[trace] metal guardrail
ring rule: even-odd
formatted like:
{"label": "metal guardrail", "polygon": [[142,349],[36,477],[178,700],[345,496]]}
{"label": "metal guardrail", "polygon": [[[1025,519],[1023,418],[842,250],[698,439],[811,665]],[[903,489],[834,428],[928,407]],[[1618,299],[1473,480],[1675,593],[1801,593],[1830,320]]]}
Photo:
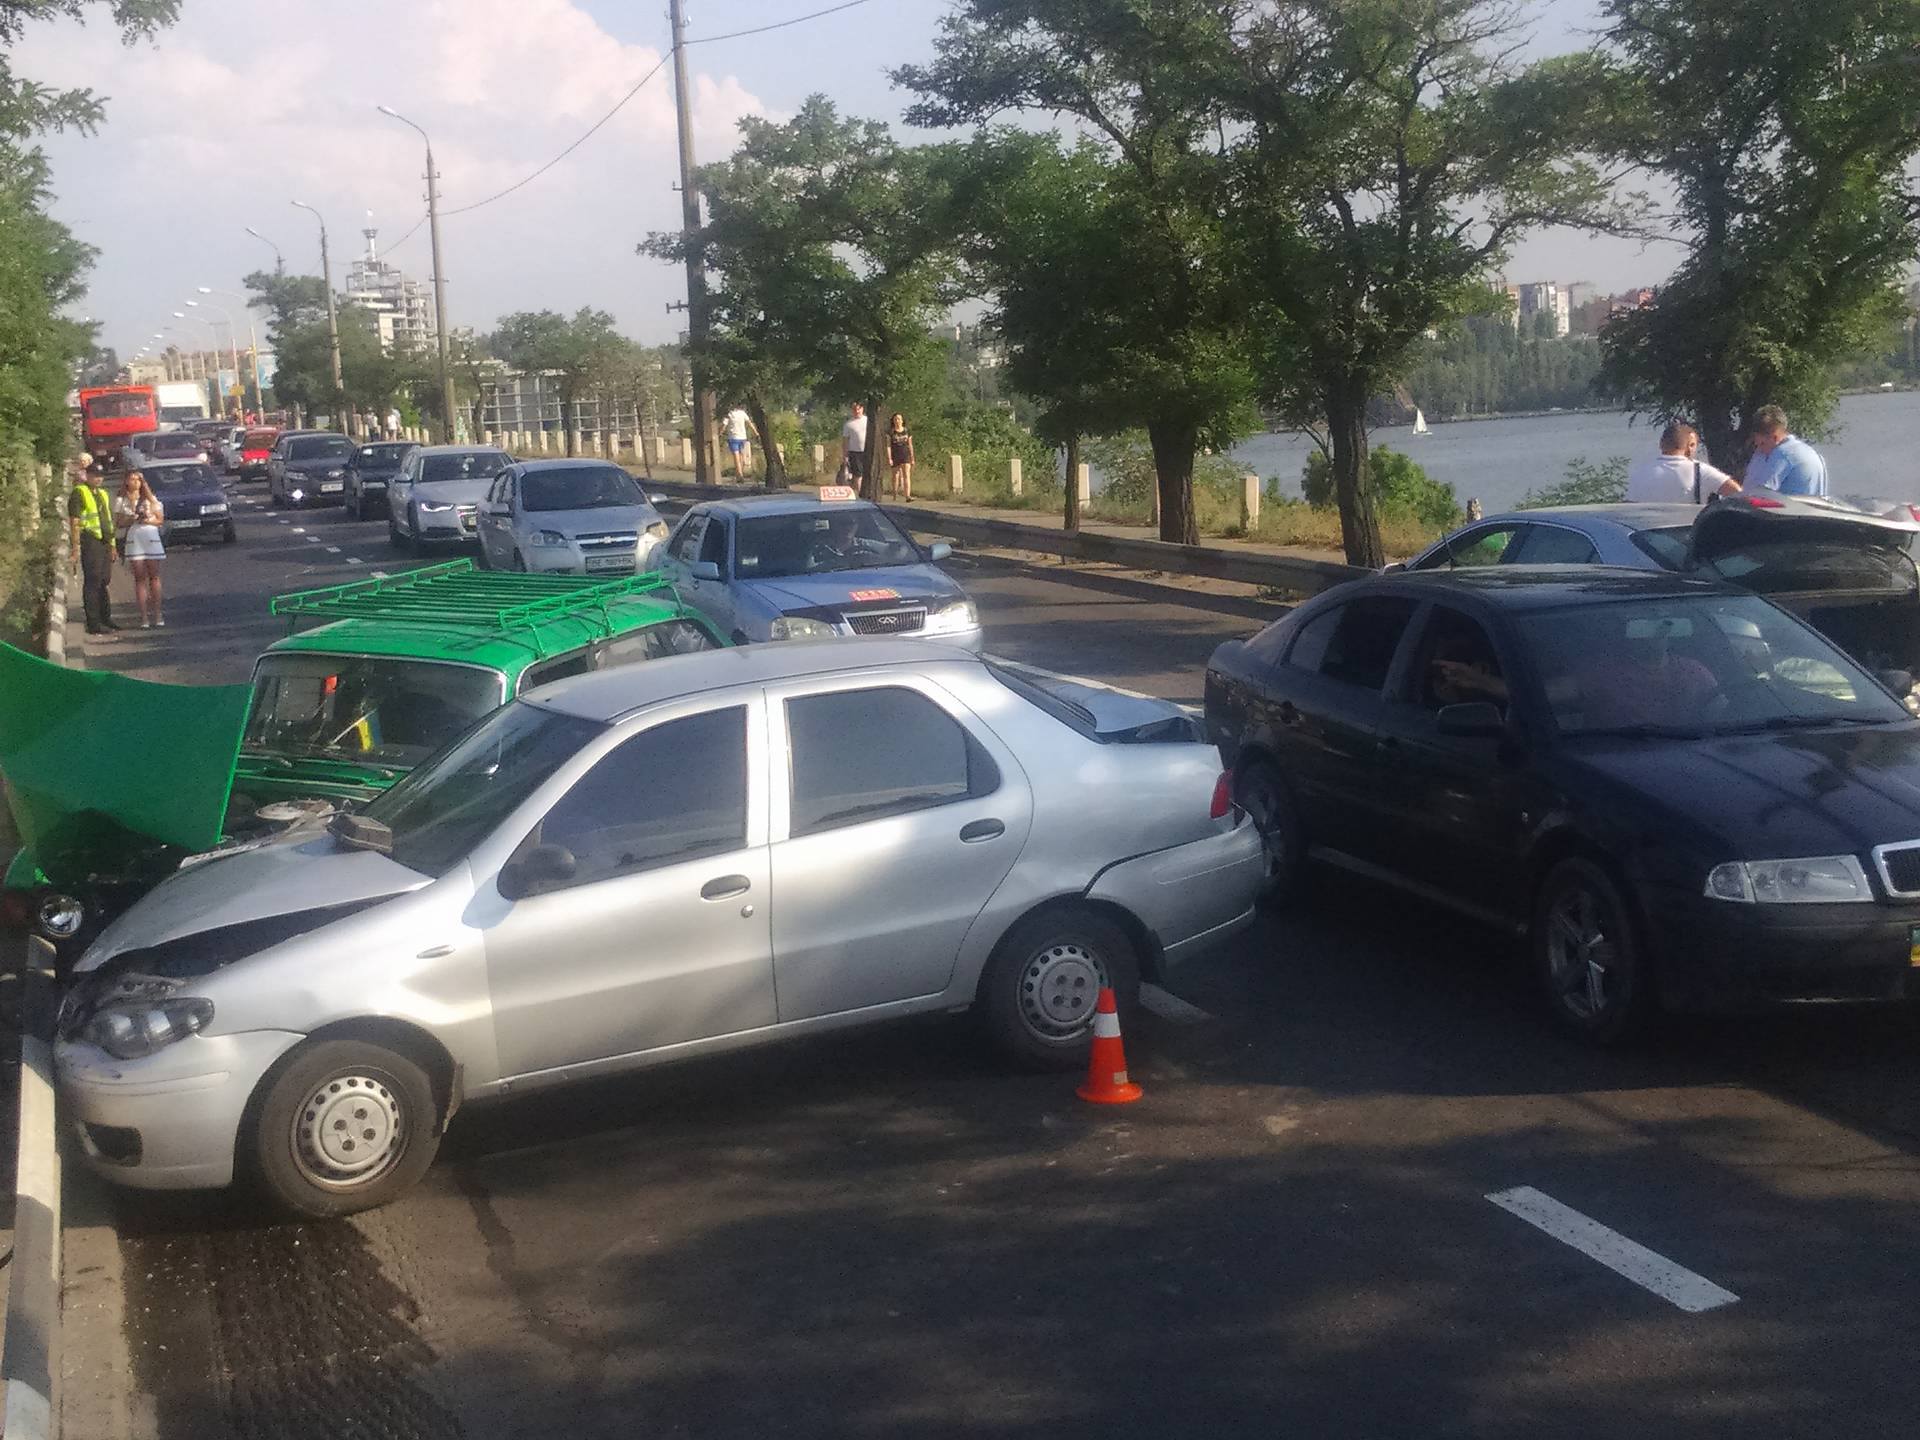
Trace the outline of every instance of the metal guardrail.
{"label": "metal guardrail", "polygon": [[[1070,533],[1058,528],[947,512],[935,505],[893,506],[882,506],[904,528],[948,537],[977,545],[1032,551],[1066,558],[1111,563],[1133,568],[1250,584],[1307,595],[1368,573],[1359,567],[1301,557],[1279,556],[1225,546],[1185,545],[1085,531]],[[736,499],[771,493],[746,486],[702,486],[680,482],[642,482],[649,491],[685,500]]]}

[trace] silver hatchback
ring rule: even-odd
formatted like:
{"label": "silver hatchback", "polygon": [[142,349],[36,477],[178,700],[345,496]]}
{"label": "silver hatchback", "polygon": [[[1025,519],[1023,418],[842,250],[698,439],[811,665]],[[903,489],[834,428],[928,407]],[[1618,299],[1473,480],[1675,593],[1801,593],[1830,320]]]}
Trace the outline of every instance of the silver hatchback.
{"label": "silver hatchback", "polygon": [[1128,1004],[1142,981],[1249,923],[1264,867],[1257,831],[1231,803],[1217,752],[1176,706],[1051,680],[920,641],[828,642],[724,650],[560,682],[496,711],[365,809],[237,853],[190,862],[109,927],[83,958],[61,1014],[56,1054],[62,1103],[91,1165],[110,1180],[148,1188],[219,1187],[246,1173],[289,1211],[332,1216],[382,1204],[418,1180],[460,1105],[697,1055],[926,1013],[975,1008],[992,1038],[1030,1064],[1083,1064],[1098,989],[1111,984]]}

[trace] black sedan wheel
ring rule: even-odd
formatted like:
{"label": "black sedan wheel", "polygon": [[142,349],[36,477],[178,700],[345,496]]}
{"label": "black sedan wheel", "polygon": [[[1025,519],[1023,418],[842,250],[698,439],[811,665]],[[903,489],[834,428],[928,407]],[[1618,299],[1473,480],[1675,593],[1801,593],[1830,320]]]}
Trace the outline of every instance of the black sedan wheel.
{"label": "black sedan wheel", "polygon": [[1569,859],[1558,864],[1548,875],[1538,895],[1530,940],[1536,973],[1556,1022],[1572,1033],[1598,1044],[1616,1044],[1631,1038],[1651,1016],[1655,1006],[1631,912],[1616,883],[1601,867],[1585,859]]}
{"label": "black sedan wheel", "polygon": [[1260,896],[1261,904],[1273,909],[1285,904],[1295,893],[1303,864],[1305,847],[1291,796],[1275,768],[1264,761],[1256,761],[1240,769],[1235,776],[1235,801],[1245,810],[1261,836],[1266,859],[1266,875]]}

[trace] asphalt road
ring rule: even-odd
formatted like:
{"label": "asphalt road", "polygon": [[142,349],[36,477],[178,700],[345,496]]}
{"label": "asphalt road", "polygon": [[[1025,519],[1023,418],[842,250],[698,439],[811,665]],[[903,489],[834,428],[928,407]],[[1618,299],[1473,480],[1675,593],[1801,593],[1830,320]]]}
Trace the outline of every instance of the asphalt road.
{"label": "asphalt road", "polygon": [[[1907,1436],[1920,1394],[1913,1276],[1920,1271],[1920,1030],[1910,1013],[1826,1010],[1670,1027],[1639,1052],[1600,1055],[1541,1024],[1501,942],[1446,916],[1327,875],[1300,906],[1177,975],[1178,995],[1127,1037],[1144,1103],[1112,1111],[1076,1102],[1071,1079],[1007,1072],[958,1020],[826,1040],[463,1112],[423,1186],[392,1208],[332,1225],[267,1224],[242,1198],[125,1196],[117,1207],[132,1369],[162,1437],[1023,1436]],[[1258,623],[1256,606],[983,561],[958,571],[982,603],[995,649],[1054,668],[1191,700],[1210,646]],[[327,512],[286,521],[249,508],[238,545],[169,559],[169,629],[117,640],[106,663],[167,679],[237,679],[274,630],[262,620],[264,594],[392,567],[382,529]]]}

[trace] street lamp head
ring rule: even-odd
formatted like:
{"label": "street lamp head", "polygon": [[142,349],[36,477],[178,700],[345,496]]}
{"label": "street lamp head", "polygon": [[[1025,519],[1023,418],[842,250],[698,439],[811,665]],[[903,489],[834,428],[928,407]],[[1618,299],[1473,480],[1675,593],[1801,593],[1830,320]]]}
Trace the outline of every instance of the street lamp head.
{"label": "street lamp head", "polygon": [[401,118],[396,111],[386,104],[377,104],[376,108],[379,113],[397,119]]}
{"label": "street lamp head", "polygon": [[187,318],[183,311],[173,311],[175,312],[170,312],[174,318]]}
{"label": "street lamp head", "polygon": [[198,294],[209,295],[215,292],[211,288],[203,285],[196,287]]}
{"label": "street lamp head", "polygon": [[199,305],[198,301],[189,299],[182,302],[184,305],[190,308],[195,308]]}

